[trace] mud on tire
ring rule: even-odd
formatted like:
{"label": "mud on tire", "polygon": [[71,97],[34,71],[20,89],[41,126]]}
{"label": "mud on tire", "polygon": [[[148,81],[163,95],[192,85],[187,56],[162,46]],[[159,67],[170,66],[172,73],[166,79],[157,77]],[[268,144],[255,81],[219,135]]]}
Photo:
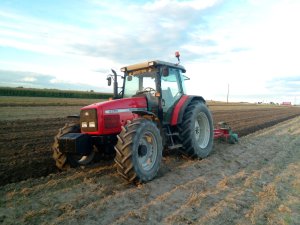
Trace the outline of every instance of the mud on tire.
{"label": "mud on tire", "polygon": [[183,152],[187,155],[193,157],[200,158],[204,158],[208,156],[212,150],[213,144],[213,123],[211,114],[204,102],[196,101],[192,101],[188,106],[184,113],[182,121],[183,121],[179,128],[180,138],[183,145]]}
{"label": "mud on tire", "polygon": [[118,141],[115,147],[116,153],[115,161],[116,163],[118,173],[125,179],[130,182],[144,182],[152,180],[156,175],[159,169],[161,163],[162,155],[162,150],[163,148],[160,133],[156,125],[152,121],[145,119],[139,118],[132,121],[128,121],[127,125],[123,127],[121,132],[118,136]]}

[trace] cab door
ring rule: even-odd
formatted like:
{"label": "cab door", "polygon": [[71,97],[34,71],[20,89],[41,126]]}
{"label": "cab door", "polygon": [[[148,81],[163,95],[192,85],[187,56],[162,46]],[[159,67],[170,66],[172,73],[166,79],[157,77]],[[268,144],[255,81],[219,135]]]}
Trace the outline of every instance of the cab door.
{"label": "cab door", "polygon": [[[161,82],[162,106],[163,112],[163,120],[165,123],[169,123],[172,112],[176,102],[178,102],[178,101],[184,93],[184,88],[182,80],[181,72],[179,69],[171,68],[167,68],[168,72],[164,71],[163,73],[162,71]],[[166,70],[166,67],[162,69]]]}

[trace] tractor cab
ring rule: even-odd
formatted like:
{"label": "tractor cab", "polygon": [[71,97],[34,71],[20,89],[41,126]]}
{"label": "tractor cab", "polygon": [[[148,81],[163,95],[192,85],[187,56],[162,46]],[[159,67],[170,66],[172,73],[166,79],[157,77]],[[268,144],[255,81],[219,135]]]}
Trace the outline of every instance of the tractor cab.
{"label": "tractor cab", "polygon": [[148,111],[153,113],[160,118],[159,119],[165,123],[169,123],[170,121],[172,112],[174,107],[179,100],[186,92],[184,84],[185,76],[182,74],[186,72],[184,67],[180,65],[157,60],[155,60],[128,66],[120,69],[124,74],[124,81],[122,91],[118,94],[118,98],[129,98],[142,96],[146,96],[148,105]]}

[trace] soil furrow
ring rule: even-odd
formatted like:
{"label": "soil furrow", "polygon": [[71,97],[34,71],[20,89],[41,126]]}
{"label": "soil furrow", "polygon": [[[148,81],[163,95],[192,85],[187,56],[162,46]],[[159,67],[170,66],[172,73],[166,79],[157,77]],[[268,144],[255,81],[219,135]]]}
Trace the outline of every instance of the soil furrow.
{"label": "soil furrow", "polygon": [[[0,186],[12,182],[20,181],[29,178],[42,176],[46,176],[48,172],[52,173],[57,171],[53,162],[51,148],[53,138],[56,133],[66,122],[70,122],[75,120],[64,118],[58,118],[54,119],[50,118],[48,119],[37,119],[6,121],[0,121],[0,169],[0,175],[2,179],[0,181]],[[260,129],[274,125],[277,123],[293,117],[300,114],[300,108],[295,108],[275,107],[274,109],[270,108],[260,108],[248,110],[239,109],[235,110],[212,111],[215,124],[219,121],[226,121],[239,136],[243,136]]]}

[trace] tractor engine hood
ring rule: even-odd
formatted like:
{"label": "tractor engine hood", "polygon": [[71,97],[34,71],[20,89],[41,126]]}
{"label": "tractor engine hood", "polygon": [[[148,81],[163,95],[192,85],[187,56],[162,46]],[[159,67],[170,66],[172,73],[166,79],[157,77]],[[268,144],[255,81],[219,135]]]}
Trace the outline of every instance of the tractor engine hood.
{"label": "tractor engine hood", "polygon": [[132,98],[127,98],[108,101],[97,103],[81,108],[80,117],[80,127],[82,133],[87,133],[93,135],[108,135],[117,134],[121,132],[121,126],[124,126],[127,122],[127,120],[131,120],[134,118],[139,117],[133,112],[138,111],[147,111],[147,101],[145,97],[134,97]]}

